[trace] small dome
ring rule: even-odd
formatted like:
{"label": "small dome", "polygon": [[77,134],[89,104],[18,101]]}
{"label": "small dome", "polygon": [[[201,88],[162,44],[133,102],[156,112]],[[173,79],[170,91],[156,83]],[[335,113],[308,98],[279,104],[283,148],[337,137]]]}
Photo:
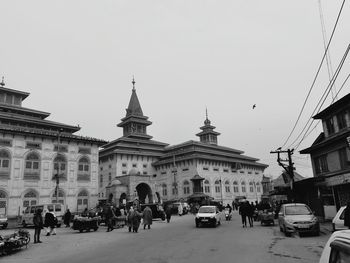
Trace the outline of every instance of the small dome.
{"label": "small dome", "polygon": [[112,185],[121,185],[122,184],[118,179],[114,178],[111,184]]}
{"label": "small dome", "polygon": [[137,169],[132,168],[129,172],[129,176],[134,176],[139,175],[139,171],[138,173]]}

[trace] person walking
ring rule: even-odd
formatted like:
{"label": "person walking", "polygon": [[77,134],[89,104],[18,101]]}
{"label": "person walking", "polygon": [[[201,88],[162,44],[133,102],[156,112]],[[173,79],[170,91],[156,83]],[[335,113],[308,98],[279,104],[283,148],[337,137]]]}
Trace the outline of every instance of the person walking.
{"label": "person walking", "polygon": [[169,204],[166,208],[165,212],[166,216],[167,223],[169,223],[171,218],[172,213],[171,208],[171,207]]}
{"label": "person walking", "polygon": [[47,232],[46,236],[50,236],[52,233],[52,235],[56,235],[55,227],[56,225],[56,218],[52,210],[51,212],[49,208],[49,211],[46,212],[45,217],[45,225],[47,228]]}
{"label": "person walking", "polygon": [[254,206],[248,202],[247,203],[247,212],[248,212],[247,214],[248,220],[250,227],[253,227],[253,220],[254,210]]}
{"label": "person walking", "polygon": [[135,209],[132,208],[134,207],[130,207],[129,212],[127,217],[128,225],[128,227],[130,233],[132,228],[133,232],[137,233],[140,224],[141,218],[141,213],[140,213]]}
{"label": "person walking", "polygon": [[64,215],[64,224],[67,226],[65,227],[70,227],[71,215],[71,213],[69,209],[67,209],[65,214]]}
{"label": "person walking", "polygon": [[149,230],[152,223],[153,216],[152,215],[152,211],[150,207],[148,206],[147,205],[143,211],[143,222],[144,228],[145,230],[147,225],[148,227]]}
{"label": "person walking", "polygon": [[42,243],[42,241],[40,241],[40,236],[41,230],[43,227],[43,222],[42,211],[41,209],[37,209],[35,214],[33,218],[34,230],[35,228],[34,237],[34,243]]}
{"label": "person walking", "polygon": [[105,216],[107,227],[107,232],[112,231],[113,231],[114,227],[113,224],[115,217],[116,217],[114,212],[113,210],[113,206],[109,206],[107,209],[106,215]]}
{"label": "person walking", "polygon": [[347,205],[344,211],[344,226],[347,226],[350,230],[350,202],[347,202]]}
{"label": "person walking", "polygon": [[239,207],[239,213],[241,216],[243,228],[246,227],[247,227],[247,219],[248,209],[248,205],[247,201],[243,202],[242,202]]}

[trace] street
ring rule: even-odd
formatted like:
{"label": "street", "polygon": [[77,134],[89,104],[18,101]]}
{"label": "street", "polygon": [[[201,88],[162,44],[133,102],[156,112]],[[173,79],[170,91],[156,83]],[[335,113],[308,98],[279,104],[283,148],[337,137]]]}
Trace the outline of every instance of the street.
{"label": "street", "polygon": [[[101,226],[97,232],[88,232],[80,233],[67,228],[59,228],[56,236],[42,236],[43,244],[30,244],[27,249],[23,249],[11,255],[2,257],[0,262],[14,262],[18,263],[25,262],[68,262],[72,263],[77,262],[155,262],[159,263],[184,262],[214,262],[218,259],[222,262],[245,262],[249,263],[256,262],[262,263],[266,262],[283,262],[287,263],[298,262],[312,263],[318,261],[323,247],[330,234],[322,234],[318,236],[310,236],[301,238],[297,235],[289,238],[280,233],[278,226],[261,226],[258,221],[253,228],[242,228],[239,215],[236,211],[231,221],[223,221],[221,225],[216,228],[205,227],[201,228],[195,228],[193,215],[180,216],[173,216],[171,222],[154,221],[151,230],[144,230],[140,227],[139,233],[128,233],[126,227],[107,233],[105,227]],[[0,233],[10,233],[14,230],[7,230]]]}

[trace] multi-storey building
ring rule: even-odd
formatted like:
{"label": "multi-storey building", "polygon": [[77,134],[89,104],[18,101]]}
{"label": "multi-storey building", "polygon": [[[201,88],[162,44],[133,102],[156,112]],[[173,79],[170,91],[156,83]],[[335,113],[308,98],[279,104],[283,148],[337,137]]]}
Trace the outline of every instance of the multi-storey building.
{"label": "multi-storey building", "polygon": [[350,201],[350,152],[349,148],[350,128],[350,94],[348,94],[320,112],[312,118],[316,120],[322,120],[323,132],[319,135],[311,146],[299,152],[303,154],[310,154],[314,177],[306,182],[299,182],[303,184],[309,183],[309,189],[313,187],[315,193],[313,199],[321,199],[321,205],[324,209],[319,214],[328,217],[326,213],[330,213],[329,217],[334,216],[335,210]]}
{"label": "multi-storey building", "polygon": [[22,101],[28,97],[29,93],[7,88],[3,80],[0,84],[0,214],[5,214],[10,217],[21,214],[25,207],[41,203],[52,203],[59,202],[74,211],[97,205],[98,199],[98,156],[99,146],[106,143],[102,140],[74,135],[74,133],[80,130],[80,126],[73,126],[51,121],[46,119],[50,113],[22,107]]}
{"label": "multi-storey building", "polygon": [[175,199],[186,199],[195,193],[193,181],[199,178],[201,182],[201,192],[223,203],[230,203],[237,198],[244,197],[251,201],[261,200],[262,190],[261,182],[266,165],[258,162],[258,159],[243,155],[242,151],[218,145],[217,136],[221,134],[216,132],[207,115],[201,130],[197,135],[201,139],[197,141],[189,141],[173,146],[153,140],[151,136],[147,134],[147,128],[151,123],[143,113],[136,93],[135,86],[133,86],[132,93],[125,117],[121,121],[118,126],[123,128],[123,136],[103,146],[99,156],[100,171],[99,192],[100,199],[106,199],[118,203],[138,197],[141,202],[160,202]]}

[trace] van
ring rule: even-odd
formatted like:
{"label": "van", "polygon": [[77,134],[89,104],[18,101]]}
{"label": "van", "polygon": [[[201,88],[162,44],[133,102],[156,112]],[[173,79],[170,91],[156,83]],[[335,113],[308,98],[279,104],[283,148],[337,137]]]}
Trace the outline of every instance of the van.
{"label": "van", "polygon": [[49,211],[53,212],[56,216],[57,220],[57,227],[60,227],[62,223],[63,217],[65,212],[64,209],[64,205],[59,203],[53,204],[47,204],[35,205],[26,207],[21,218],[20,224],[24,227],[31,225],[33,225],[33,218],[35,214],[35,212],[40,208],[43,213],[43,220],[45,217],[45,211]]}

